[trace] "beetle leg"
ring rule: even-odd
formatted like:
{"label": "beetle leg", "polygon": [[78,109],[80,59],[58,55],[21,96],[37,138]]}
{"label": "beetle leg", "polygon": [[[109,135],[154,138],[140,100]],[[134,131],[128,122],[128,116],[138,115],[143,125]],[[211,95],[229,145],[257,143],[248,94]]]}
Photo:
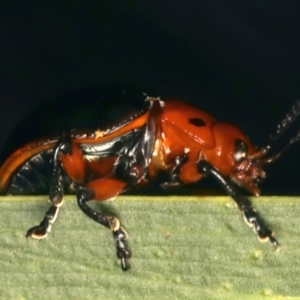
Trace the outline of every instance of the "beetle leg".
{"label": "beetle leg", "polygon": [[89,217],[98,223],[110,229],[116,242],[117,256],[121,261],[122,270],[126,271],[129,270],[130,266],[127,260],[131,257],[131,253],[128,247],[126,242],[127,234],[124,228],[121,227],[120,220],[115,216],[102,213],[96,211],[87,205],[87,202],[91,200],[106,200],[112,198],[116,196],[123,191],[126,186],[126,183],[112,178],[105,178],[90,182],[86,187],[80,186],[77,194],[77,198],[78,204],[81,210]]}
{"label": "beetle leg", "polygon": [[124,271],[126,271],[131,267],[127,261],[132,256],[126,242],[127,234],[123,227],[121,226],[120,221],[116,216],[108,215],[103,213],[97,212],[87,205],[87,202],[91,200],[98,200],[102,201],[114,198],[119,194],[123,192],[130,187],[135,185],[146,173],[146,168],[148,164],[148,155],[141,155],[141,153],[147,153],[152,144],[148,139],[139,140],[126,150],[124,154],[119,157],[115,164],[114,174],[114,178],[105,178],[97,179],[86,184],[86,186],[79,186],[77,197],[78,204],[81,210],[89,217],[98,223],[105,226],[110,229],[116,242],[117,256],[121,261],[121,266]]}
{"label": "beetle leg", "polygon": [[46,237],[48,232],[50,232],[51,228],[51,223],[52,225],[55,221],[58,214],[59,208],[59,206],[56,206],[54,203],[48,210],[45,214],[45,216],[44,218],[39,225],[33,227],[28,230],[26,234],[26,237],[30,237],[38,239],[41,239]]}
{"label": "beetle leg", "polygon": [[63,184],[62,169],[61,169],[59,156],[60,148],[58,145],[54,150],[53,161],[53,170],[50,187],[49,200],[53,203],[46,213],[44,218],[39,225],[33,227],[28,230],[25,237],[32,237],[37,239],[41,239],[46,237],[48,232],[50,232],[51,228],[51,224],[55,222],[58,214],[59,208],[63,203]]}
{"label": "beetle leg", "polygon": [[[105,226],[110,229],[116,242],[117,256],[121,261],[121,266],[124,271],[126,271],[131,267],[127,261],[131,256],[131,253],[126,243],[127,233],[121,225],[119,219],[115,216],[97,212],[88,206],[87,201],[94,200],[102,201],[115,198],[119,194],[123,192],[130,187],[136,184],[146,173],[146,163],[144,157],[140,158],[133,155],[124,154],[120,157],[115,166],[114,175],[117,178],[104,178],[95,180],[90,182],[85,186],[79,186],[77,197],[78,204],[81,210],[89,217],[98,223]],[[144,146],[144,143],[139,146]]]}
{"label": "beetle leg", "polygon": [[272,243],[275,248],[279,248],[279,244],[273,235],[273,232],[264,225],[257,211],[254,209],[252,204],[248,198],[239,194],[232,183],[224,178],[216,169],[207,162],[203,160],[200,160],[197,166],[200,173],[204,175],[208,175],[210,174],[214,176],[223,187],[225,190],[231,197],[238,207],[244,214],[245,220],[250,226],[254,228],[254,229],[257,234],[260,241],[264,241],[268,240]]}
{"label": "beetle leg", "polygon": [[180,178],[181,168],[188,160],[188,158],[186,154],[182,154],[184,155],[178,156],[175,159],[175,164],[173,168],[171,170],[169,174],[170,176],[170,181],[163,182],[160,186],[165,189],[166,188],[172,187],[176,187],[182,185],[182,182]]}

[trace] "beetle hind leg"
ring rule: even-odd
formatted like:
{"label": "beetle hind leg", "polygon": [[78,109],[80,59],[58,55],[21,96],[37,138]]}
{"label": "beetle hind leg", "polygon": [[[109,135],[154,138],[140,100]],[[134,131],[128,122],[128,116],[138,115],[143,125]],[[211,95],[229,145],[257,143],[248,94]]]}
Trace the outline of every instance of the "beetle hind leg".
{"label": "beetle hind leg", "polygon": [[[131,257],[131,252],[129,249],[126,241],[128,236],[127,233],[120,223],[120,220],[115,216],[98,212],[94,210],[86,204],[88,201],[92,200],[96,197],[97,200],[99,200],[99,195],[96,190],[94,190],[88,187],[79,187],[77,198],[78,204],[81,210],[89,217],[98,223],[110,229],[116,244],[117,257],[121,260],[121,266],[122,270],[126,271],[130,269],[130,265],[127,260]],[[103,181],[101,182],[110,186],[110,180],[113,183],[118,181],[111,179],[102,179],[95,182]],[[114,192],[119,193],[119,190]],[[101,200],[106,200],[102,198]]]}
{"label": "beetle hind leg", "polygon": [[55,221],[57,217],[59,210],[63,203],[63,197],[64,193],[63,188],[63,180],[61,167],[59,157],[58,159],[58,154],[60,150],[58,146],[54,151],[53,162],[53,172],[51,180],[49,198],[52,203],[52,205],[45,214],[44,218],[39,225],[33,227],[28,230],[25,237],[30,237],[38,239],[46,238],[48,232],[51,230],[51,226]]}

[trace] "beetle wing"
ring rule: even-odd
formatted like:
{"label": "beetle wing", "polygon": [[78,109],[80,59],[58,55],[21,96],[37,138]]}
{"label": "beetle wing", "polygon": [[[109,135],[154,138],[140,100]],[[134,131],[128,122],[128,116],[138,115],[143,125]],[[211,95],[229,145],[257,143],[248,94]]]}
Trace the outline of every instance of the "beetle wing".
{"label": "beetle wing", "polygon": [[[53,139],[45,140],[43,139],[26,145],[13,153],[3,164],[0,169],[0,193],[14,194],[40,192],[44,193],[45,190],[41,191],[40,188],[45,185],[42,179],[45,173],[47,174],[47,166],[50,167],[50,159],[55,145],[58,139]],[[40,182],[39,187],[37,189],[37,182]]]}

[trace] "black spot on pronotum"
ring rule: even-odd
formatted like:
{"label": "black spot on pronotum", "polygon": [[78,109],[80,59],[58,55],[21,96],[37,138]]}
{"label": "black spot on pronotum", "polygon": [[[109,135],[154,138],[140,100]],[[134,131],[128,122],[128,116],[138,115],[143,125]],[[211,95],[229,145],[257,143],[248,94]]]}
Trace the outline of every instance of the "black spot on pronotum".
{"label": "black spot on pronotum", "polygon": [[189,118],[189,123],[194,125],[198,127],[201,127],[206,125],[204,121],[202,119],[196,118],[191,118],[190,120]]}

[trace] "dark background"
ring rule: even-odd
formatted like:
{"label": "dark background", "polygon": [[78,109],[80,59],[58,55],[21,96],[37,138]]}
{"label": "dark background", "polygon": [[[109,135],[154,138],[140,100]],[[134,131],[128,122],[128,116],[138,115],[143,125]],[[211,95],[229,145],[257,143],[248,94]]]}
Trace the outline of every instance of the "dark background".
{"label": "dark background", "polygon": [[[300,96],[300,29],[299,6],[296,1],[252,1],[247,3],[237,0],[226,3],[222,0],[150,1],[105,1],[73,1],[41,2],[9,1],[0,3],[0,113],[0,149],[4,146],[11,131],[26,115],[43,102],[63,98],[82,89],[88,90],[106,83],[115,82],[127,83],[153,90],[160,97],[176,97],[195,104],[211,113],[219,120],[226,120],[238,125],[256,145],[262,146],[267,143],[269,134],[275,131],[276,125]],[[262,186],[263,193],[299,194],[300,172],[299,145],[296,145],[277,162],[267,167],[268,177]]]}

